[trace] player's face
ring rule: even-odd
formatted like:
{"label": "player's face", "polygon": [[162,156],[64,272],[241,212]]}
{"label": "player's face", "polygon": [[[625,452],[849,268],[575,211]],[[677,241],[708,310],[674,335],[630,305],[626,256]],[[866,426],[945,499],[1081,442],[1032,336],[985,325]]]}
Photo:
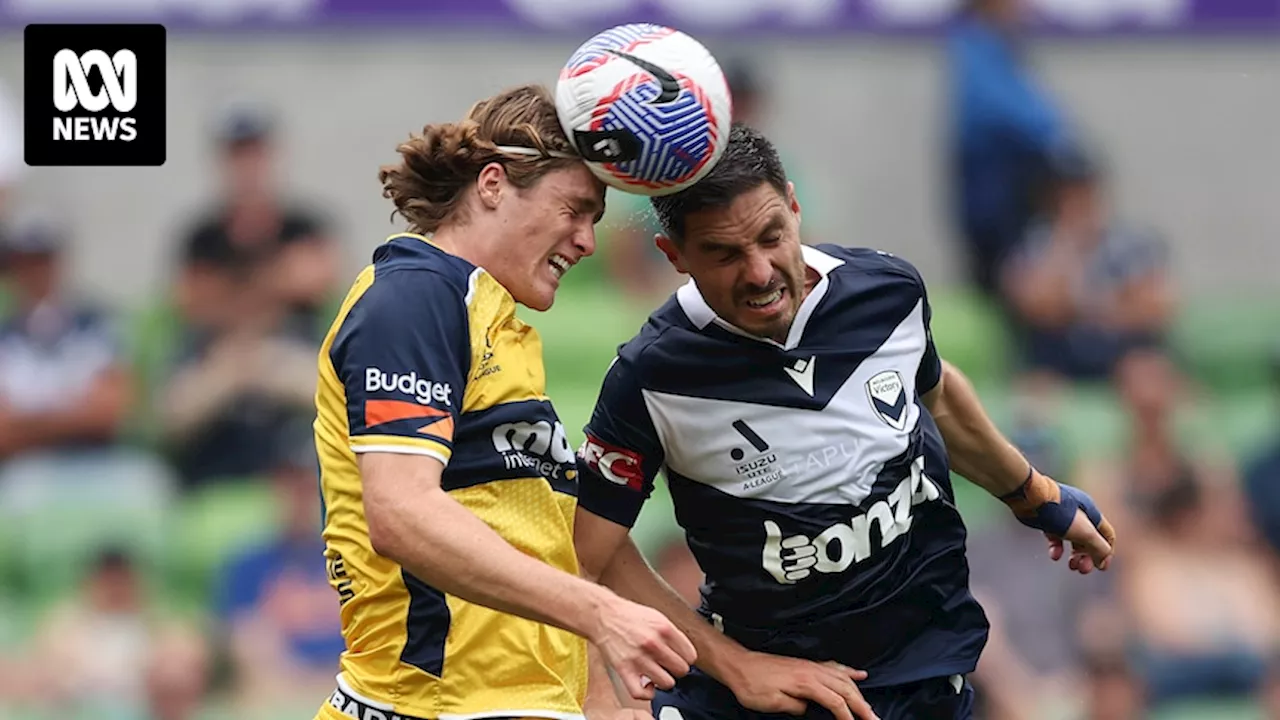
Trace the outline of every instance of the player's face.
{"label": "player's face", "polygon": [[594,227],[604,212],[604,186],[584,165],[578,164],[546,174],[531,187],[522,190],[510,186],[501,205],[500,216],[506,240],[500,257],[493,260],[486,269],[521,303],[536,310],[545,310],[551,307],[562,276],[575,264],[595,251]]}
{"label": "player's face", "polygon": [[721,318],[750,333],[779,340],[785,337],[806,293],[806,273],[800,237],[800,208],[790,184],[785,197],[765,182],[756,188],[737,197],[728,206],[691,213],[687,216],[683,245],[677,245],[666,238],[659,238],[660,246],[679,271],[692,276],[705,300]]}

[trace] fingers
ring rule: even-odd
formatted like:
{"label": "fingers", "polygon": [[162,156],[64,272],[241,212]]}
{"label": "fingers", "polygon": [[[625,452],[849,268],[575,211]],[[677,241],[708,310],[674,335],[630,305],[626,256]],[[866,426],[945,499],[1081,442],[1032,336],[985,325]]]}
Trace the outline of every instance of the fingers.
{"label": "fingers", "polygon": [[839,678],[831,678],[832,682],[829,686],[840,698],[844,707],[848,709],[854,717],[860,720],[879,720],[855,684],[841,677]]}
{"label": "fingers", "polygon": [[684,670],[677,674],[682,675],[687,673],[689,668],[697,659],[697,653],[695,647],[689,638],[673,625],[669,625],[663,636],[683,661],[685,665]]}
{"label": "fingers", "polygon": [[863,670],[854,669],[833,661],[828,661],[821,664],[832,669],[843,676],[847,676],[850,680],[859,681],[864,680],[868,677],[868,673]]}
{"label": "fingers", "polygon": [[[1096,529],[1083,511],[1078,511],[1076,516],[1067,532],[1066,537],[1071,543],[1071,557],[1068,563],[1071,570],[1085,574],[1092,572],[1095,568],[1104,570],[1108,568],[1113,551],[1112,541],[1115,536],[1114,528],[1104,519]],[[1047,535],[1050,546],[1050,556],[1055,562],[1064,555],[1064,539]]]}
{"label": "fingers", "polygon": [[623,672],[619,671],[618,676],[627,692],[630,696],[636,700],[643,701],[649,701],[653,700],[655,693],[655,689],[650,679],[639,672]]}
{"label": "fingers", "polygon": [[[849,703],[848,703],[843,695],[825,684],[818,684],[805,689],[809,698],[829,711],[838,720],[856,720]],[[847,684],[852,688],[852,683]]]}
{"label": "fingers", "polygon": [[1062,557],[1064,553],[1064,544],[1061,538],[1049,535],[1045,535],[1049,545],[1051,561],[1058,562]]}
{"label": "fingers", "polygon": [[1102,570],[1106,570],[1110,564],[1111,558],[1115,554],[1116,537],[1116,533],[1110,522],[1104,516],[1097,529],[1107,544],[1110,551],[1109,555],[1101,560],[1098,567]]}

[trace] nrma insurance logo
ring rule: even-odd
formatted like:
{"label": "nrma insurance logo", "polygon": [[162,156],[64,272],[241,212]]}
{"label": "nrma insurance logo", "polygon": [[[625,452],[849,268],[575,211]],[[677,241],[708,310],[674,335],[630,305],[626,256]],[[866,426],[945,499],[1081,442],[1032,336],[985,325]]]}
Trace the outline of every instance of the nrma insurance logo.
{"label": "nrma insurance logo", "polygon": [[165,56],[165,29],[159,25],[114,25],[32,24],[25,30],[25,157],[30,166],[151,166],[164,164],[166,139]]}

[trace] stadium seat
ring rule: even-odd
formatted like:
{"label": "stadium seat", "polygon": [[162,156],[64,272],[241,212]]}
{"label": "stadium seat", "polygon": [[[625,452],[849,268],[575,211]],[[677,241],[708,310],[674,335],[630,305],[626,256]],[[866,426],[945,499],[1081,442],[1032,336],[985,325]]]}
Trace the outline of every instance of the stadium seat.
{"label": "stadium seat", "polygon": [[147,454],[121,450],[74,455],[34,456],[12,461],[0,475],[0,526],[5,526],[15,585],[33,601],[50,600],[71,590],[82,576],[85,566],[103,547],[119,547],[131,553],[151,580],[155,579],[165,541],[167,512],[172,500],[173,479],[167,468]]}
{"label": "stadium seat", "polygon": [[1186,301],[1175,324],[1172,341],[1176,351],[1192,373],[1211,388],[1219,392],[1254,391],[1268,383],[1268,362],[1280,347],[1280,296],[1270,295],[1197,296]]}
{"label": "stadium seat", "polygon": [[976,291],[962,287],[946,288],[931,289],[932,328],[935,344],[942,356],[957,367],[979,385],[1006,382],[1010,365],[1010,342],[999,312],[987,297]]}
{"label": "stadium seat", "polygon": [[216,574],[232,555],[244,548],[270,536],[278,525],[276,502],[270,484],[256,477],[215,482],[182,502],[174,514],[169,542],[168,571],[176,593],[175,600],[183,605],[207,603],[210,599]]}

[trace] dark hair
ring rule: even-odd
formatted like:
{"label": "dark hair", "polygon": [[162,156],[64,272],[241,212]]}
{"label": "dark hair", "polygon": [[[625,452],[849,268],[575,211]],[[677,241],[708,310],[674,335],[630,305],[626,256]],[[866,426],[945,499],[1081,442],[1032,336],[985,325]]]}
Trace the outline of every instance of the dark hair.
{"label": "dark hair", "polygon": [[703,178],[689,188],[670,195],[652,197],[651,202],[654,211],[666,234],[678,243],[683,241],[686,219],[689,214],[712,208],[726,207],[739,196],[767,183],[784,196],[787,191],[787,177],[775,147],[762,133],[742,123],[733,123],[725,150],[714,168]]}
{"label": "dark hair", "polygon": [[[428,125],[397,148],[402,159],[399,164],[381,167],[379,175],[384,197],[392,200],[399,212],[417,233],[432,233],[458,209],[463,189],[475,181],[482,169],[491,162],[503,162],[511,184],[527,189],[548,173],[581,162],[559,123],[554,100],[547,89],[539,85],[526,85],[508,90],[475,104],[460,122]],[[512,155],[499,150],[498,145],[515,146],[540,151],[541,155]]]}

